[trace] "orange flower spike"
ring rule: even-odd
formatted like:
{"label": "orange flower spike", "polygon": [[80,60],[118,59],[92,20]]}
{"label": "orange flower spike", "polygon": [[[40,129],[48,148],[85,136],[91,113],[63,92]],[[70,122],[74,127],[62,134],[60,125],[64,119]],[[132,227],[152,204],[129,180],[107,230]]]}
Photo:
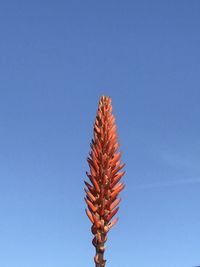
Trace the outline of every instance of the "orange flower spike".
{"label": "orange flower spike", "polygon": [[87,191],[85,188],[86,196],[85,200],[88,206],[86,213],[92,223],[91,231],[94,236],[93,243],[96,250],[95,261],[96,267],[105,267],[104,252],[105,248],[105,244],[109,230],[119,219],[114,219],[111,223],[110,221],[115,215],[119,209],[118,205],[121,199],[117,199],[117,195],[122,191],[125,185],[121,183],[118,183],[125,172],[118,172],[123,168],[125,164],[121,164],[121,152],[117,152],[119,147],[118,135],[116,131],[117,127],[115,123],[115,118],[112,112],[111,98],[103,95],[100,99],[97,114],[94,125],[94,135],[90,145],[91,151],[89,154],[88,162],[90,169],[90,173],[86,173],[91,182],[91,186],[89,183],[85,182],[88,189]]}

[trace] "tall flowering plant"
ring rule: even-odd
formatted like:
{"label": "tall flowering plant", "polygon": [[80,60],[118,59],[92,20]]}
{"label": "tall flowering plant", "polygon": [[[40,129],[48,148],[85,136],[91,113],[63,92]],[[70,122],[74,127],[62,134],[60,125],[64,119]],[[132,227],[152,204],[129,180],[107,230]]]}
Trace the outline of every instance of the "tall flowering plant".
{"label": "tall flowering plant", "polygon": [[112,112],[111,98],[103,95],[100,99],[97,113],[94,125],[94,135],[91,144],[91,151],[87,160],[89,165],[90,171],[85,173],[91,182],[84,181],[86,186],[85,191],[86,194],[85,201],[87,205],[86,213],[92,224],[91,231],[94,236],[92,243],[96,250],[96,254],[94,258],[95,264],[96,267],[104,267],[107,261],[104,259],[105,243],[107,240],[107,234],[111,228],[115,225],[119,218],[112,218],[115,216],[119,209],[118,205],[121,200],[118,195],[125,187],[124,183],[119,182],[126,171],[122,171],[125,164],[121,164],[121,151],[118,151],[119,145],[118,136],[116,130],[115,118]]}

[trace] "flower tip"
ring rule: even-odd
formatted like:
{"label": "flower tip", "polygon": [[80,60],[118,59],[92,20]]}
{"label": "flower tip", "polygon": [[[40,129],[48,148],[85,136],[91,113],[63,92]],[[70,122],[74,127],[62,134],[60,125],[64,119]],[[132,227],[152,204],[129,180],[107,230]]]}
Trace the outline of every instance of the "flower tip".
{"label": "flower tip", "polygon": [[109,96],[103,95],[100,97],[100,101],[106,101],[111,100],[111,97]]}

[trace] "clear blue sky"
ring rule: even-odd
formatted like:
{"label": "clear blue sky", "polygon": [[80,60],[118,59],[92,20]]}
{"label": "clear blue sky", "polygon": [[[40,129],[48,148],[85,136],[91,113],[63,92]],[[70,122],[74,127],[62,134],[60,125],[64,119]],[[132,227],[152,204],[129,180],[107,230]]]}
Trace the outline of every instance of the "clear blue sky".
{"label": "clear blue sky", "polygon": [[2,0],[0,4],[0,254],[0,267],[65,267],[94,266],[93,260],[94,252],[91,242],[90,224],[84,213],[85,204],[83,200],[83,181],[88,167],[86,161],[92,136],[92,128],[99,98],[103,94],[112,96],[114,113],[116,117],[120,141],[127,173],[123,180],[127,184],[122,196],[123,200],[120,206],[119,222],[109,234],[106,256],[108,267],[188,267],[200,264],[200,122],[200,1],[112,1],[63,1],[18,1]]}

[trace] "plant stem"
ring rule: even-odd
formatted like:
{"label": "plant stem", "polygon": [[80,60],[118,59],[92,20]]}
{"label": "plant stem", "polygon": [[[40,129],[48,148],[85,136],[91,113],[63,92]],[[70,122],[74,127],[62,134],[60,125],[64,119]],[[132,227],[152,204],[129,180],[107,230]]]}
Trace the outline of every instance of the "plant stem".
{"label": "plant stem", "polygon": [[106,261],[104,258],[105,245],[106,237],[105,233],[101,233],[101,242],[97,242],[99,243],[96,245],[96,254],[94,259],[95,263],[95,267],[105,267]]}

